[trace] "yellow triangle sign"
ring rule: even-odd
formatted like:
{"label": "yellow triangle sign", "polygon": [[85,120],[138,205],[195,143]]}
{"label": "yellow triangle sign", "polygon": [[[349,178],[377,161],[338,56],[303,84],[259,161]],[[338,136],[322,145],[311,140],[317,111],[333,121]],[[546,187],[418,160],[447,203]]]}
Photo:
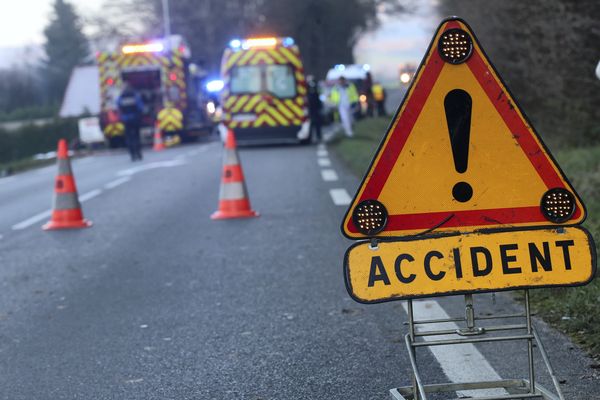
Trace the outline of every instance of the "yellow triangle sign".
{"label": "yellow triangle sign", "polygon": [[440,24],[402,104],[394,118],[343,221],[342,232],[347,238],[389,237],[441,232],[466,232],[485,229],[579,224],[586,218],[585,206],[520,109],[483,51],[469,26],[462,19],[450,18]]}

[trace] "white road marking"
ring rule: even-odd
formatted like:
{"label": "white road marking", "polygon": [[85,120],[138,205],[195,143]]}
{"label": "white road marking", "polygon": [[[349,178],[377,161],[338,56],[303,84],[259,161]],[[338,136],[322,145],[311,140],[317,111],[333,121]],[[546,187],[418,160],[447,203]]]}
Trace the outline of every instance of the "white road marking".
{"label": "white road marking", "polygon": [[96,197],[102,193],[102,190],[100,189],[95,189],[91,191],[79,196],[79,202],[84,202],[93,198]]}
{"label": "white road marking", "polygon": [[317,149],[320,150],[326,150],[326,145],[324,143],[320,143],[319,145],[318,143]]}
{"label": "white road marking", "polygon": [[123,176],[125,177],[119,178],[104,185],[105,188],[109,190],[114,188],[131,180],[132,179],[128,176]]}
{"label": "white road marking", "polygon": [[318,149],[317,152],[317,156],[320,157],[327,157],[328,155],[328,151],[325,149]]}
{"label": "white road marking", "polygon": [[338,188],[334,189],[330,189],[330,194],[334,204],[340,206],[342,206],[349,205],[351,201],[351,198],[346,190],[346,189],[341,188]]}
{"label": "white road marking", "polygon": [[174,159],[174,160],[155,162],[144,164],[131,168],[123,170],[118,171],[117,174],[119,176],[128,176],[144,171],[159,168],[166,168],[180,166],[185,164],[185,161],[180,159]]}
{"label": "white road marking", "polygon": [[52,210],[46,210],[27,219],[12,226],[13,231],[14,230],[21,230],[50,217],[52,212]]}
{"label": "white road marking", "polygon": [[[434,346],[428,348],[438,361],[444,373],[449,380],[456,383],[461,382],[488,381],[500,380],[501,378],[495,370],[473,344],[462,344],[458,345]],[[448,315],[436,300],[426,300],[424,301],[413,301],[414,318],[418,320],[441,319],[448,319]],[[461,391],[456,393],[461,397],[498,396],[508,394],[504,389],[487,389],[474,391]],[[437,323],[424,325],[424,329],[428,330],[455,329],[459,328],[457,324],[451,322],[447,323]],[[451,339],[455,339],[457,335],[442,335],[433,337],[424,337],[425,341]],[[402,302],[403,309],[408,312],[407,302]]]}
{"label": "white road marking", "polygon": [[331,169],[322,169],[321,171],[322,179],[325,181],[336,181],[338,180],[338,176],[335,170]]}
{"label": "white road marking", "polygon": [[331,166],[331,162],[329,158],[318,158],[317,161],[318,161],[318,165],[322,167],[327,167]]}

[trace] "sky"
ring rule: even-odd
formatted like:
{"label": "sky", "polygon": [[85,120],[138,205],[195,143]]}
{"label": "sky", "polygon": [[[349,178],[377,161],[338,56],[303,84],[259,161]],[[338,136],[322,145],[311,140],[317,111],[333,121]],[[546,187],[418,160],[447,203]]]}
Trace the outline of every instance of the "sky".
{"label": "sky", "polygon": [[[382,80],[397,79],[399,66],[408,62],[419,63],[428,45],[439,18],[435,17],[432,4],[435,0],[417,2],[419,8],[415,13],[405,16],[384,17],[382,25],[374,32],[366,34],[359,42],[355,49],[355,58],[358,63],[369,63],[372,67],[373,75]],[[8,67],[14,64],[20,64],[29,58],[42,56],[43,30],[47,24],[51,11],[52,0],[3,0],[8,3],[0,14],[0,67]],[[99,11],[102,0],[70,0],[81,16],[90,15]]]}

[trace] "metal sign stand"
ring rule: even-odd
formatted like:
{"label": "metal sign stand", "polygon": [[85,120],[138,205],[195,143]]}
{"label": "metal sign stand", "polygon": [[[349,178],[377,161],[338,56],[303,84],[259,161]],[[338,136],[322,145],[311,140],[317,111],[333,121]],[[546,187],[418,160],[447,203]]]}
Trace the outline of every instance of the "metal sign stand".
{"label": "metal sign stand", "polygon": [[[556,400],[565,400],[558,381],[550,364],[549,358],[531,321],[529,290],[525,290],[525,314],[519,314],[479,317],[475,316],[472,293],[465,295],[465,317],[430,320],[415,320],[412,300],[408,300],[409,333],[405,334],[405,341],[413,371],[412,386],[390,389],[391,398],[397,400],[427,400],[427,394],[435,392],[452,392],[464,390],[505,389],[509,394],[490,397],[473,397],[472,400],[531,399]],[[416,357],[417,348],[434,346],[506,341],[521,341],[527,341],[528,355],[529,379],[507,379],[496,381],[486,381],[436,384],[423,384],[418,368]],[[535,383],[535,377],[533,353],[533,346],[534,340],[538,348],[551,378],[556,392],[555,394]],[[465,322],[465,327],[455,330],[425,330],[428,324],[447,322]],[[487,320],[504,320],[520,318],[524,321],[518,324],[503,324],[491,326],[476,326],[476,321]],[[450,339],[423,341],[424,337],[440,336],[441,335],[458,335],[457,339]],[[425,329],[417,330],[417,326],[423,326]]]}

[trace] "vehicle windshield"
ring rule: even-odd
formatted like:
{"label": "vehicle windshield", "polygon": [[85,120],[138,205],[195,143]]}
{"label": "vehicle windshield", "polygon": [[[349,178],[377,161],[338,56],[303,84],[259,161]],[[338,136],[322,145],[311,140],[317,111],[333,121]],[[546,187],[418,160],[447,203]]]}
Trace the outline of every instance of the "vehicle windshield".
{"label": "vehicle windshield", "polygon": [[290,65],[253,65],[249,66],[240,66],[232,69],[230,84],[230,92],[233,94],[251,94],[265,92],[279,98],[288,98],[296,96],[296,84],[293,70]]}
{"label": "vehicle windshield", "polygon": [[266,65],[266,90],[277,97],[284,98],[294,97],[296,94],[296,87],[294,75],[291,66],[287,65]]}

